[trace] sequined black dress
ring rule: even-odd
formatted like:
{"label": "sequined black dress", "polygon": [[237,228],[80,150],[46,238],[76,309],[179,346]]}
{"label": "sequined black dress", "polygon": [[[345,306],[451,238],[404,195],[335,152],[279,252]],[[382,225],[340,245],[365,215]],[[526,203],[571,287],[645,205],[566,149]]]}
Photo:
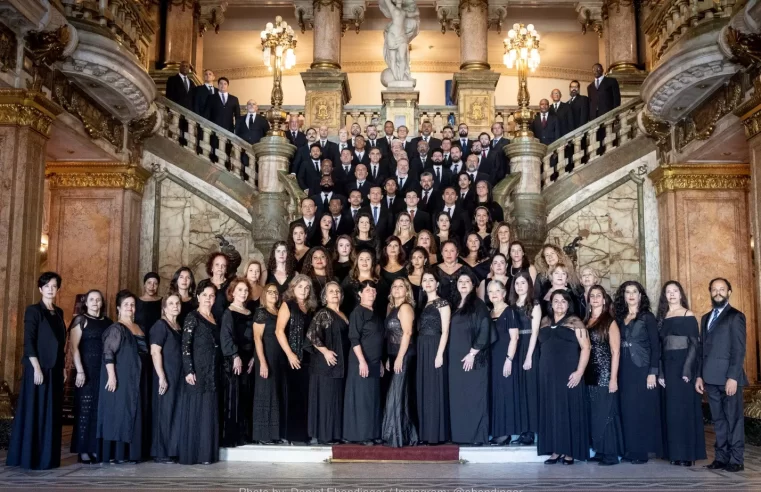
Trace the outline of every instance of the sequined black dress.
{"label": "sequined black dress", "polygon": [[309,367],[311,359],[311,354],[304,350],[306,332],[311,320],[311,313],[304,313],[300,310],[296,301],[287,301],[290,315],[285,331],[290,348],[300,359],[301,369],[292,369],[286,359],[286,439],[293,442],[307,442],[309,437],[307,427],[309,387]]}
{"label": "sequined black dress", "polygon": [[268,370],[267,378],[261,377],[262,361],[257,358],[254,369],[255,377],[253,407],[253,427],[252,440],[262,442],[276,441],[285,438],[286,418],[286,374],[287,360],[280,346],[276,336],[277,315],[269,312],[264,307],[260,307],[255,314],[254,323],[264,325],[264,330],[262,338],[264,357]]}
{"label": "sequined black dress", "polygon": [[398,315],[399,308],[394,308],[388,315],[385,322],[386,328],[387,351],[389,356],[389,369],[391,373],[391,380],[386,399],[382,428],[382,438],[388,446],[397,447],[415,445],[418,441],[418,435],[413,416],[414,410],[414,403],[411,385],[411,380],[414,376],[415,356],[415,341],[411,339],[407,350],[404,356],[403,370],[398,374],[393,370],[403,336],[403,330]]}
{"label": "sequined black dress", "polygon": [[591,446],[596,452],[596,457],[607,463],[618,463],[618,457],[623,455],[623,433],[620,416],[618,392],[610,394],[609,387],[611,372],[612,356],[609,342],[600,330],[590,329],[589,334],[591,345],[590,359],[585,371],[584,379],[587,391],[589,407],[589,417],[591,436]]}
{"label": "sequined black dress", "polygon": [[439,309],[450,305],[445,299],[437,298],[422,309],[418,324],[416,386],[418,427],[419,441],[431,444],[450,441],[449,401],[448,384],[448,353],[445,348],[443,356],[443,364],[440,368],[435,368],[435,360],[442,334],[442,322]]}
{"label": "sequined black dress", "polygon": [[[246,314],[228,308],[223,315],[220,332],[220,341],[223,358],[223,388],[222,425],[220,431],[220,438],[222,447],[233,447],[251,442],[251,422],[253,411],[254,376],[248,372],[248,366],[254,354],[253,339],[253,311]],[[234,374],[233,365],[236,356],[240,357],[242,366],[240,375]]]}

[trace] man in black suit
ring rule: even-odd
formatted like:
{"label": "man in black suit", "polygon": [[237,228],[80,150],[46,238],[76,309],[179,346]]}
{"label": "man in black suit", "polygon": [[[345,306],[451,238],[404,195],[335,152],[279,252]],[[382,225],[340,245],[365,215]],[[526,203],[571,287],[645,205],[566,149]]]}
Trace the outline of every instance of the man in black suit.
{"label": "man in black suit", "polygon": [[[452,145],[452,140],[448,138],[442,138],[441,148],[442,154],[442,163],[445,167],[449,168],[451,164],[451,157],[450,157]],[[436,149],[431,149],[431,155],[435,150]]]}
{"label": "man in black suit", "polygon": [[422,140],[418,140],[415,155],[409,155],[410,159],[410,169],[417,174],[422,173],[425,168],[429,166],[430,159],[429,156],[429,144]]}
{"label": "man in black suit", "polygon": [[[453,178],[465,169],[465,165],[462,161],[462,151],[461,147],[457,143],[451,148],[450,155],[451,160],[450,171]],[[451,179],[450,182],[451,185]]]}
{"label": "man in black suit", "polygon": [[732,291],[730,282],[722,277],[711,280],[709,287],[713,310],[702,317],[697,376],[694,389],[700,394],[707,393],[716,437],[714,461],[706,468],[736,472],[744,470],[744,434],[743,387],[749,385],[744,369],[744,364],[746,349],[746,319],[744,314],[730,305],[729,301]]}
{"label": "man in black suit", "polygon": [[407,140],[409,129],[404,125],[400,125],[397,129],[398,140],[402,143],[402,148],[407,154],[411,158],[415,152],[417,148],[416,143]]}
{"label": "man in black suit", "polygon": [[453,174],[445,165],[443,157],[443,153],[441,149],[433,149],[429,166],[426,170],[432,173],[434,180],[434,189],[442,189],[452,183]]}
{"label": "man in black suit", "polygon": [[470,156],[472,141],[468,138],[469,130],[467,124],[461,123],[458,127],[458,141],[461,151],[462,159],[466,159],[469,154]]}
{"label": "man in black suit", "polygon": [[471,183],[474,184],[480,181],[486,181],[491,182],[491,176],[489,173],[481,171],[481,167],[484,163],[482,158],[480,166],[477,154],[472,154],[467,158],[466,169],[458,176],[467,175],[470,179]]}
{"label": "man in black suit", "polygon": [[381,202],[384,207],[390,210],[393,217],[395,217],[399,212],[403,210],[405,206],[404,201],[403,194],[398,193],[398,185],[395,177],[389,177],[383,182],[384,196],[382,202]]}
{"label": "man in black suit", "polygon": [[449,125],[445,125],[442,129],[442,143],[444,139],[448,139],[451,141],[454,137],[454,131],[453,127]]}
{"label": "man in black suit", "polygon": [[577,80],[573,80],[569,85],[570,98],[567,103],[571,109],[572,123],[571,131],[584,125],[589,121],[589,109],[590,105],[588,97],[579,94],[580,88],[580,84]]}
{"label": "man in black suit", "polygon": [[252,99],[247,102],[247,114],[238,119],[238,123],[235,130],[236,134],[251,144],[257,144],[266,134],[270,129],[270,125],[265,118],[258,114],[258,104]]}
{"label": "man in black suit", "polygon": [[601,64],[598,63],[593,66],[593,73],[595,80],[589,84],[587,91],[589,102],[589,116],[590,120],[601,116],[621,105],[621,99],[619,85],[616,79],[611,77],[604,77],[603,68]]}
{"label": "man in black suit", "polygon": [[172,101],[191,111],[193,110],[193,100],[192,95],[196,84],[189,78],[190,69],[190,65],[188,61],[180,61],[179,73],[171,76],[167,80],[165,93],[167,98]]}
{"label": "man in black suit", "polygon": [[392,121],[385,121],[384,126],[383,135],[380,137],[386,142],[385,144],[390,150],[391,142],[395,140],[394,133],[394,125]]}
{"label": "man in black suit", "polygon": [[361,194],[363,205],[366,205],[369,201],[368,195],[371,187],[374,183],[368,178],[368,172],[367,167],[363,164],[357,164],[354,169],[354,179],[348,182],[347,189],[350,195],[353,190],[358,190]]}
{"label": "man in black suit", "polygon": [[416,176],[410,173],[409,162],[403,155],[397,162],[397,167],[395,173],[391,176],[397,181],[398,193],[402,198],[408,190],[416,188],[417,185],[416,180],[417,180]]}
{"label": "man in black suit", "polygon": [[504,137],[504,125],[500,122],[496,122],[492,124],[491,129],[493,136],[490,146],[495,155],[495,171],[494,176],[496,184],[503,179],[506,175],[510,174],[509,160],[504,150],[505,146],[510,143],[509,139]]}
{"label": "man in black suit", "polygon": [[388,166],[385,161],[381,161],[381,155],[380,150],[376,148],[371,150],[369,153],[369,163],[366,168],[368,171],[370,180],[374,183],[381,185],[385,180],[391,174]]}
{"label": "man in black suit", "polygon": [[383,195],[380,185],[372,185],[368,195],[369,202],[367,206],[363,207],[363,211],[369,214],[374,223],[377,236],[382,243],[389,236],[393,233],[393,214],[386,208],[382,206]]}
{"label": "man in black suit", "polygon": [[420,177],[420,200],[418,204],[418,207],[432,215],[441,208],[441,191],[434,189],[434,178],[430,171],[424,171]]}
{"label": "man in black suit", "polygon": [[424,121],[421,126],[421,136],[414,138],[411,142],[414,148],[419,150],[418,142],[426,142],[427,146],[427,150],[434,148],[440,148],[441,144],[441,140],[432,136],[433,129],[431,121]]}
{"label": "man in black suit", "polygon": [[367,150],[374,148],[378,148],[381,152],[384,157],[388,155],[389,147],[388,142],[382,138],[378,138],[377,130],[375,125],[371,124],[366,126],[365,131],[366,136],[365,142],[365,146]]}
{"label": "man in black suit", "polygon": [[300,187],[308,193],[313,193],[318,192],[320,180],[322,176],[321,168],[322,154],[322,149],[318,143],[313,143],[309,149],[309,158],[301,163],[297,179]]}
{"label": "man in black suit", "polygon": [[353,147],[349,139],[349,135],[348,131],[345,127],[339,129],[338,133],[339,141],[337,145],[339,156],[340,159],[340,154],[344,149],[348,149],[353,151]]}
{"label": "man in black suit", "polygon": [[435,221],[439,212],[446,212],[450,217],[451,225],[450,229],[451,235],[461,240],[470,229],[470,221],[467,215],[467,211],[457,203],[458,199],[458,195],[456,191],[453,187],[446,187],[442,194],[443,205],[434,215],[433,220]]}
{"label": "man in black suit", "polygon": [[402,210],[410,214],[415,231],[419,233],[421,230],[433,231],[431,219],[431,215],[427,212],[418,207],[420,199],[419,198],[419,192],[414,189],[409,189],[405,195],[405,200],[406,208]]}
{"label": "man in black suit", "polygon": [[346,197],[335,192],[334,183],[331,176],[323,175],[320,181],[319,192],[314,194],[310,197],[314,202],[317,208],[317,216],[319,217],[325,212],[329,211],[329,204],[332,199],[336,199],[340,200],[342,204],[348,203]]}
{"label": "man in black suit", "polygon": [[340,159],[339,147],[336,143],[328,140],[328,127],[324,125],[319,127],[319,140],[318,142],[322,150],[323,157],[331,159],[331,161],[336,162]]}
{"label": "man in black suit", "polygon": [[297,149],[291,162],[289,172],[298,176],[302,167],[302,163],[308,163],[310,160],[311,145],[317,141],[317,131],[313,128],[306,129],[305,135],[307,143],[298,148]]}
{"label": "man in black suit", "polygon": [[234,132],[237,123],[240,117],[240,105],[237,97],[233,96],[228,93],[229,81],[226,77],[221,77],[218,81],[218,90],[216,94],[209,96],[205,106],[205,117],[212,122],[221,127],[229,131]]}
{"label": "man in black suit", "polygon": [[340,155],[340,161],[334,166],[333,175],[337,190],[344,194],[348,194],[348,183],[354,179],[354,166],[352,163],[352,153],[349,148],[345,148]]}
{"label": "man in black suit", "polygon": [[[366,147],[365,139],[362,135],[358,135],[354,137],[354,148],[353,157],[352,161],[354,165],[361,163],[366,165],[370,164],[370,158],[368,150]],[[380,153],[380,149],[376,148],[373,149],[376,150]]]}
{"label": "man in black suit", "polygon": [[[491,137],[488,133],[484,132],[479,134],[478,141],[480,148],[479,159],[477,169],[480,172],[486,174],[489,178],[492,185],[496,184],[493,179],[496,173],[496,165],[497,158],[496,152],[491,151]],[[477,148],[474,141],[473,149]]]}
{"label": "man in black suit", "polygon": [[350,144],[354,147],[355,146],[355,140],[357,136],[361,135],[361,127],[357,122],[353,122],[350,128],[351,138]]}
{"label": "man in black suit", "polygon": [[215,76],[213,70],[206,69],[203,74],[204,80],[204,85],[196,86],[192,92],[192,97],[193,103],[192,110],[200,116],[204,116],[206,104],[210,96],[216,94],[217,90],[214,86]]}
{"label": "man in black suit", "polygon": [[307,139],[305,134],[299,130],[299,123],[297,115],[291,115],[289,119],[288,126],[288,130],[286,133],[286,137],[290,143],[298,148],[307,145]]}
{"label": "man in black suit", "polygon": [[551,96],[552,101],[549,112],[554,115],[555,115],[558,121],[559,131],[560,136],[563,136],[573,130],[573,124],[570,106],[566,103],[561,102],[562,95],[559,89],[552,89]]}
{"label": "man in black suit", "polygon": [[352,219],[352,224],[356,223],[356,221],[363,205],[363,196],[361,191],[357,189],[353,189],[349,194],[349,198],[348,199],[349,205],[347,209],[347,213]]}
{"label": "man in black suit", "polygon": [[533,122],[532,129],[535,136],[542,144],[549,145],[559,138],[559,131],[557,119],[554,115],[549,114],[549,101],[546,99],[542,99],[539,104],[540,108],[540,112],[536,114]]}
{"label": "man in black suit", "polygon": [[349,235],[353,232],[354,226],[354,222],[351,215],[347,210],[347,204],[342,203],[341,199],[334,196],[330,201],[329,206],[329,210],[333,218],[333,236],[337,237],[344,234]]}
{"label": "man in black suit", "polygon": [[304,226],[307,232],[306,235],[306,244],[313,246],[318,245],[320,238],[319,218],[316,215],[316,206],[313,200],[308,197],[306,197],[301,200],[300,206],[302,214],[302,217],[291,222],[289,228],[296,224]]}

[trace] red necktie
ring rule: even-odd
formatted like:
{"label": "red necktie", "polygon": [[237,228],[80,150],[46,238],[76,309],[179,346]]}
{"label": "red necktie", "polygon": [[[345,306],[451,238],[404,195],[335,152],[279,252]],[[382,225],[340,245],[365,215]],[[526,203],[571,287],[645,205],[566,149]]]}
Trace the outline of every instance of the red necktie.
{"label": "red necktie", "polygon": [[546,114],[545,116],[543,113],[542,118],[542,128],[546,128],[547,124]]}
{"label": "red necktie", "polygon": [[415,212],[414,210],[410,210],[409,212],[411,220],[412,221],[414,221]]}
{"label": "red necktie", "polygon": [[486,159],[487,158],[487,154],[486,150],[483,150],[482,153],[482,159]]}

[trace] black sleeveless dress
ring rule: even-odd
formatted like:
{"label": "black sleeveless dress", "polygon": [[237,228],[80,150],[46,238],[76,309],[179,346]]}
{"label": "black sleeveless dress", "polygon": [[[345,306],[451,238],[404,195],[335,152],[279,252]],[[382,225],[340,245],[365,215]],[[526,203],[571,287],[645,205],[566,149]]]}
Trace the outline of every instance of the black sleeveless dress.
{"label": "black sleeveless dress", "polygon": [[268,370],[267,379],[260,376],[262,361],[257,357],[254,369],[255,382],[254,384],[252,440],[260,442],[278,441],[285,438],[286,420],[286,369],[288,363],[276,337],[276,331],[277,315],[269,312],[263,306],[255,312],[254,323],[264,325],[264,330],[262,338],[264,357]]}
{"label": "black sleeveless dress", "polygon": [[448,354],[445,348],[443,356],[443,364],[440,368],[435,368],[435,360],[442,333],[442,322],[439,309],[450,304],[445,299],[437,298],[422,309],[418,324],[416,386],[416,396],[419,437],[421,442],[432,444],[450,441],[450,435],[448,377]]}
{"label": "black sleeveless dress", "polygon": [[[222,316],[220,334],[220,342],[223,358],[223,372],[222,391],[223,405],[222,425],[220,431],[220,439],[222,447],[233,447],[237,445],[243,445],[251,441],[251,423],[253,408],[254,375],[248,372],[248,366],[254,354],[253,339],[253,311],[245,314],[227,308]],[[236,356],[240,357],[242,365],[241,374],[235,375],[233,368],[234,360]]]}
{"label": "black sleeveless dress", "polygon": [[182,368],[182,333],[181,328],[177,331],[171,328],[165,320],[159,320],[151,330],[149,344],[161,347],[163,369],[168,385],[166,392],[162,395],[158,395],[159,381],[154,368],[153,385],[156,391],[152,403],[152,437],[151,456],[161,459],[177,457],[179,452],[180,418],[180,406],[181,396],[186,385]]}
{"label": "black sleeveless dress", "polygon": [[535,433],[538,426],[539,410],[539,344],[537,340],[532,356],[532,368],[524,371],[523,367],[527,359],[532,333],[532,321],[526,314],[522,307],[515,306],[517,319],[519,326],[519,340],[517,356],[512,370],[517,376],[519,415],[521,434],[528,432]]}
{"label": "black sleeveless dress", "polygon": [[516,309],[507,306],[498,318],[492,318],[497,339],[492,341],[491,352],[490,395],[490,433],[493,439],[507,437],[521,433],[520,410],[518,384],[518,368],[516,359],[512,361],[512,374],[506,378],[503,374],[503,370],[510,343],[510,330],[519,331]]}
{"label": "black sleeveless dress", "polygon": [[403,336],[403,330],[398,315],[399,308],[394,308],[388,315],[386,319],[386,329],[387,349],[389,357],[389,369],[392,374],[386,400],[382,428],[382,438],[388,446],[395,447],[410,446],[418,443],[418,435],[413,416],[414,410],[414,404],[411,385],[411,379],[414,366],[415,348],[414,340],[411,340],[404,357],[403,369],[398,375],[393,369]]}

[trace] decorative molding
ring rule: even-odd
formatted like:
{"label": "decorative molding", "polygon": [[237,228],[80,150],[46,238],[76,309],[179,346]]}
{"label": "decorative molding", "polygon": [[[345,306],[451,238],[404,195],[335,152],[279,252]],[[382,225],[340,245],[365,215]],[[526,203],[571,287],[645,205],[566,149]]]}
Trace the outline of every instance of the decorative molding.
{"label": "decorative molding", "polygon": [[638,123],[644,134],[656,141],[656,145],[662,158],[666,158],[672,147],[671,142],[671,124],[652,115],[647,109],[643,109],[638,115]]}
{"label": "decorative molding", "polygon": [[330,8],[332,12],[338,9],[341,19],[342,35],[349,29],[353,29],[356,33],[360,33],[360,28],[365,19],[365,13],[367,9],[368,0],[294,0],[293,3],[295,11],[295,16],[302,33],[309,29],[314,29],[314,21],[315,11],[319,11],[323,8]]}
{"label": "decorative molding", "polygon": [[0,22],[0,72],[15,71],[17,66],[18,42],[16,34],[9,28]]}
{"label": "decorative molding", "polygon": [[742,65],[748,67],[752,65],[761,63],[761,34],[755,33],[745,34],[729,25],[727,25],[725,39],[732,55],[731,61]]}
{"label": "decorative molding", "polygon": [[750,186],[750,169],[748,164],[722,164],[678,164],[661,166],[652,171],[649,176],[653,182],[655,190],[657,196],[665,192],[683,190],[720,190],[741,189],[748,190]]}
{"label": "decorative molding", "polygon": [[750,140],[752,138],[761,133],[761,107],[756,107],[747,114],[743,116],[742,121],[744,128],[746,139]]}
{"label": "decorative molding", "polygon": [[581,25],[582,34],[586,34],[589,29],[598,34],[598,37],[602,38],[603,34],[603,11],[604,3],[598,0],[590,1],[581,2],[576,5],[576,10],[578,14],[578,20]]}
{"label": "decorative molding", "polygon": [[29,90],[0,88],[0,125],[9,125],[28,126],[46,137],[50,135],[50,128],[55,117],[61,113],[61,108],[47,98],[43,93]]}
{"label": "decorative molding", "polygon": [[127,190],[132,190],[142,195],[146,181],[150,176],[150,172],[140,166],[127,165],[121,162],[55,162],[47,162],[46,169],[46,176],[50,183],[51,188],[119,188]]}
{"label": "decorative molding", "polygon": [[222,0],[198,0],[195,6],[194,14],[198,21],[199,29],[199,36],[203,36],[205,32],[213,28],[215,33],[219,33],[220,27],[225,19],[225,13],[229,2]]}
{"label": "decorative molding", "polygon": [[62,25],[58,29],[51,31],[30,31],[25,38],[25,49],[29,53],[33,63],[33,80],[29,88],[38,91],[42,88],[43,79],[40,75],[40,67],[50,65],[63,57],[66,48],[69,43],[71,36],[69,29],[67,25]]}

